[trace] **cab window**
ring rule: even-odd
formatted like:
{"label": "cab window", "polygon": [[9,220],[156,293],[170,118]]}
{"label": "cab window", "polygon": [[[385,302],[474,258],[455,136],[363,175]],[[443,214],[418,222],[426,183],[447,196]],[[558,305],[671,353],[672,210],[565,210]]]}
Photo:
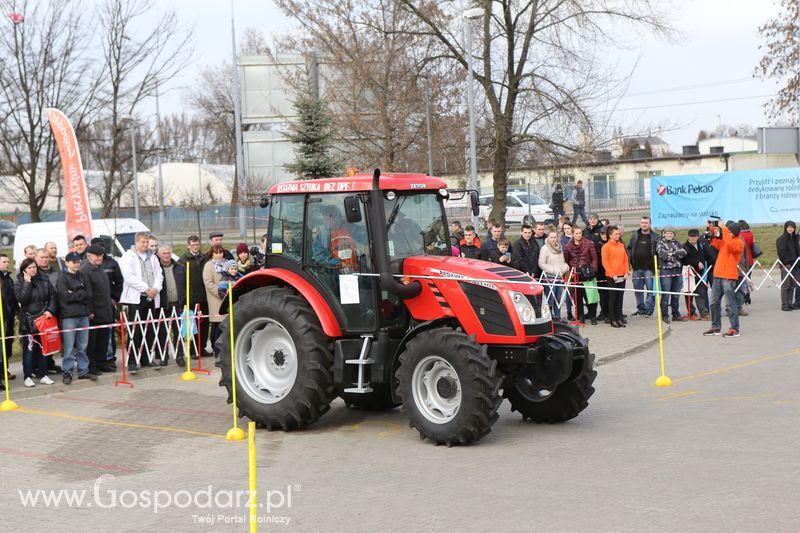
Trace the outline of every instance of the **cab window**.
{"label": "cab window", "polygon": [[305,199],[303,195],[278,195],[272,197],[272,202],[270,208],[270,227],[269,242],[267,246],[267,253],[280,254],[299,261],[301,257],[302,248],[303,212]]}

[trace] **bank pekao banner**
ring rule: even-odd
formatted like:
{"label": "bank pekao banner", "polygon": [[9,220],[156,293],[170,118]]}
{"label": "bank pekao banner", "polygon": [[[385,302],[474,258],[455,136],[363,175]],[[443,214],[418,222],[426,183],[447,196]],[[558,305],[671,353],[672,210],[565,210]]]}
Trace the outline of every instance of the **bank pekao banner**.
{"label": "bank pekao banner", "polygon": [[65,182],[64,186],[66,217],[65,215],[68,243],[77,235],[84,235],[89,241],[92,237],[91,214],[80,154],[74,131],[67,117],[60,110],[50,107],[47,111],[48,119],[56,141]]}
{"label": "bank pekao banner", "polygon": [[709,174],[652,177],[650,183],[651,189],[650,204],[652,224],[660,228],[668,224],[678,227],[703,227],[709,215],[718,215],[723,221],[744,219],[750,224],[782,224],[787,220],[800,220],[800,168],[783,168],[779,169],[737,171]]}

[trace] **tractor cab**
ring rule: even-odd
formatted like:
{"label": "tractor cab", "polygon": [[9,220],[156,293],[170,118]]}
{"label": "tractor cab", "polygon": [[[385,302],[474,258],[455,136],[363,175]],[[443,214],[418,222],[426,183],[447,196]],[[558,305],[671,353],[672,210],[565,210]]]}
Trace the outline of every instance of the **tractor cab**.
{"label": "tractor cab", "polygon": [[[587,342],[569,326],[552,321],[542,285],[509,266],[452,256],[444,203],[451,194],[469,195],[474,213],[478,206],[476,191],[449,191],[441,179],[418,174],[382,174],[377,169],[374,174],[276,184],[262,199],[262,206],[270,209],[264,268],[240,279],[233,288],[236,385],[241,413],[271,429],[296,429],[316,421],[339,395],[350,406],[368,410],[390,409],[402,404],[420,434],[436,443],[466,444],[477,440],[490,431],[503,396],[527,419],[549,423],[571,419],[586,407],[596,375]],[[218,341],[222,383],[232,395],[230,343]]]}

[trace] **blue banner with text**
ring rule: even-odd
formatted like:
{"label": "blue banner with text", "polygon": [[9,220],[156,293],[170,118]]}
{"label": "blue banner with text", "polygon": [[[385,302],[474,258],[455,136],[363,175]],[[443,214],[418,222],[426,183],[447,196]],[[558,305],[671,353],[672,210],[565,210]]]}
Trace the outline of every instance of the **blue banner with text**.
{"label": "blue banner with text", "polygon": [[678,227],[695,227],[704,226],[709,216],[718,215],[723,221],[744,219],[750,224],[782,224],[787,220],[797,220],[800,216],[800,168],[784,168],[778,169],[735,171],[721,173],[674,176],[653,176],[650,181],[651,190],[650,203],[652,224],[658,228],[668,224]]}

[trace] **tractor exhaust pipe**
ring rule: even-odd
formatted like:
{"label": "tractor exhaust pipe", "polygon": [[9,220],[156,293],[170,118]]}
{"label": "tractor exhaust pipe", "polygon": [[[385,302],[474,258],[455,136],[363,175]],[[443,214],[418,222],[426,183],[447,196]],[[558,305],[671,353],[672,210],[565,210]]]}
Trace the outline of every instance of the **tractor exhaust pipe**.
{"label": "tractor exhaust pipe", "polygon": [[404,299],[410,299],[420,294],[422,287],[421,283],[415,280],[408,284],[401,283],[392,275],[387,243],[388,235],[385,217],[386,218],[383,195],[379,187],[380,169],[376,168],[373,175],[372,187],[369,194],[368,208],[370,212],[370,217],[377,227],[375,237],[372,241],[375,263],[379,273],[381,286],[388,291]]}

